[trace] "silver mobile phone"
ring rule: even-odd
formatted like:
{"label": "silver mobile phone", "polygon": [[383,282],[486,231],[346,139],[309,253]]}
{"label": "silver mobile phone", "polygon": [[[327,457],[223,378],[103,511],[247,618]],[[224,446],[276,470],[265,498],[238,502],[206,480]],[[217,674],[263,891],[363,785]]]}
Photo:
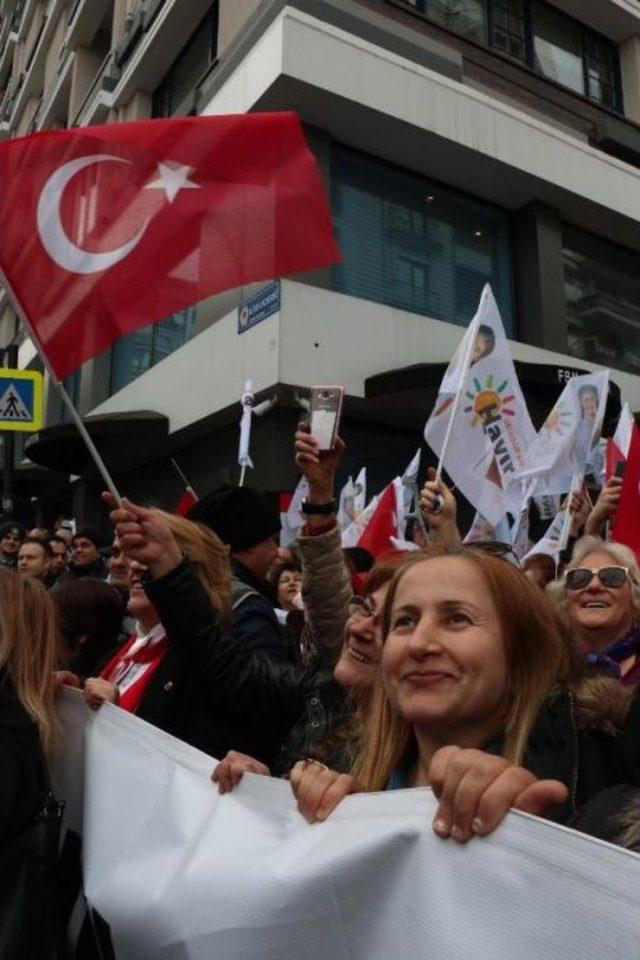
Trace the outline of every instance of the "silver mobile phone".
{"label": "silver mobile phone", "polygon": [[309,422],[311,435],[318,441],[320,450],[328,450],[333,447],[338,430],[344,395],[344,386],[313,386],[311,390],[310,409],[310,418]]}

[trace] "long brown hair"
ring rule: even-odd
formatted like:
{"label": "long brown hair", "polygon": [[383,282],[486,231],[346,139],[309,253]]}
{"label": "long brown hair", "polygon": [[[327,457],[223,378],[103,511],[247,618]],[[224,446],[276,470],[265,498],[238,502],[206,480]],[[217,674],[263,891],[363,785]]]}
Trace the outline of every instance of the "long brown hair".
{"label": "long brown hair", "polygon": [[[384,607],[383,628],[385,639],[388,634],[392,611],[398,586],[406,572],[418,564],[445,556],[459,557],[475,565],[483,577],[497,610],[499,622],[505,640],[508,682],[504,719],[504,757],[514,763],[521,763],[533,724],[544,699],[559,681],[569,673],[571,658],[569,640],[555,609],[538,588],[529,583],[520,571],[506,560],[472,547],[461,547],[452,550],[430,547],[412,554],[398,569],[392,580]],[[417,748],[412,726],[391,705],[386,694],[381,670],[377,678],[361,752],[353,773],[366,790],[382,790],[393,770],[408,759]]]}
{"label": "long brown hair", "polygon": [[58,652],[58,638],[56,614],[51,600],[42,584],[35,580],[0,569],[0,666],[6,668],[20,702],[36,725],[44,752],[50,754],[55,744],[56,728],[53,704],[53,678]]}
{"label": "long brown hair", "polygon": [[231,578],[228,548],[213,531],[201,524],[161,510],[156,510],[168,523],[180,548],[194,565],[212,604],[218,612],[224,625],[228,625],[231,613]]}

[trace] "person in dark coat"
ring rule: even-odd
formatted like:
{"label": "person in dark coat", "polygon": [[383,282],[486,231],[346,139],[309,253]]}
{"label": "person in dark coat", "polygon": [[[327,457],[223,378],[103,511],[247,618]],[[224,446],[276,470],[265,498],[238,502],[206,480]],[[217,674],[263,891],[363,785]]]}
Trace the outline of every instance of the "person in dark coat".
{"label": "person in dark coat", "polygon": [[25,537],[25,531],[23,527],[14,521],[7,521],[0,526],[0,569],[16,570],[19,549]]}
{"label": "person in dark coat", "polygon": [[[34,579],[16,576],[8,571],[0,570],[0,755],[0,855],[3,865],[0,881],[0,919],[2,923],[2,956],[47,957],[53,955],[44,951],[45,929],[53,936],[53,917],[56,907],[51,867],[29,843],[28,830],[44,806],[48,792],[47,758],[55,746],[55,727],[53,701],[53,676],[57,655],[57,634],[55,616],[50,599],[43,585]],[[34,900],[26,905],[21,922],[14,924],[15,910],[22,907],[13,896],[26,885]]]}
{"label": "person in dark coat", "polygon": [[232,611],[230,636],[251,652],[266,654],[277,660],[289,661],[289,654],[276,615],[274,606],[275,594],[267,575],[278,555],[278,537],[281,525],[279,513],[275,504],[265,495],[251,488],[222,485],[201,499],[189,512],[189,519],[202,523],[215,532],[230,549],[232,580]]}
{"label": "person in dark coat", "polygon": [[100,552],[104,544],[102,539],[96,530],[86,526],[78,529],[72,538],[71,547],[71,559],[69,564],[67,577],[77,578],[86,576],[106,580],[108,571],[105,561]]}

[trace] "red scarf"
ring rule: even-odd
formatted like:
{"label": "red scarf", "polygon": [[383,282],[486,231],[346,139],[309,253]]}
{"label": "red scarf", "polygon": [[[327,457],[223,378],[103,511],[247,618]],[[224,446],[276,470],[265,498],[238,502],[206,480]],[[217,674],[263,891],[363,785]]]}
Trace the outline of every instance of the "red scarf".
{"label": "red scarf", "polygon": [[118,705],[129,712],[136,712],[148,687],[153,675],[161,663],[168,648],[168,638],[164,637],[155,643],[149,643],[139,649],[130,657],[127,653],[138,639],[134,634],[105,667],[101,673],[101,677],[116,685],[119,693]]}

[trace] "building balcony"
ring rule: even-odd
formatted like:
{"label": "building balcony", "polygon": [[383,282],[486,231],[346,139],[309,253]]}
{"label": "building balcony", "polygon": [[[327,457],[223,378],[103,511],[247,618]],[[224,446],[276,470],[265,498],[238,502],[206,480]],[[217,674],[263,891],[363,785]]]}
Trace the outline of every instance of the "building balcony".
{"label": "building balcony", "polygon": [[14,129],[28,100],[43,92],[46,56],[51,40],[64,6],[64,0],[49,0],[48,6],[26,62],[24,74],[24,79],[13,105],[12,112],[8,119],[10,126]]}
{"label": "building balcony", "polygon": [[56,123],[65,124],[68,117],[68,102],[75,51],[64,49],[61,53],[55,76],[48,91],[44,95],[40,105],[32,121],[32,130],[40,130],[49,128]]}
{"label": "building balcony", "polygon": [[79,46],[90,46],[93,41],[96,32],[112,4],[112,0],[75,0],[70,7],[68,18],[68,27],[65,42],[66,46],[73,49]]}
{"label": "building balcony", "polygon": [[74,126],[83,126],[94,125],[106,121],[111,104],[111,92],[117,80],[118,71],[114,63],[113,54],[109,52],[97,72],[72,122]]}

